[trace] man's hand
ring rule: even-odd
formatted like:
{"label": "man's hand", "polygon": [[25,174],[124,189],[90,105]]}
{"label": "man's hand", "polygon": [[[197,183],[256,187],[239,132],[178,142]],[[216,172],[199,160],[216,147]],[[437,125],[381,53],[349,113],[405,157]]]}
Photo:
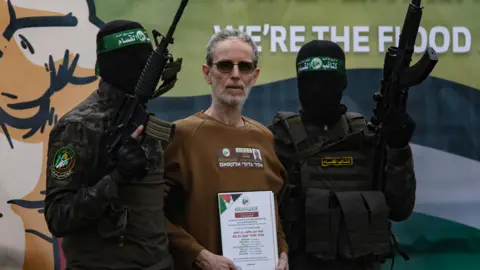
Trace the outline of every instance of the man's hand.
{"label": "man's hand", "polygon": [[116,168],[122,179],[113,180],[120,184],[130,181],[136,177],[141,178],[145,174],[148,163],[147,157],[145,151],[137,140],[141,134],[144,128],[141,124],[132,134],[122,145],[118,152],[119,159]]}
{"label": "man's hand", "polygon": [[283,251],[280,255],[279,261],[277,266],[276,269],[277,270],[289,270],[288,257],[286,253],[284,252]]}
{"label": "man's hand", "polygon": [[389,147],[398,149],[406,147],[410,141],[416,128],[416,123],[408,114],[405,110],[390,109],[385,117],[384,126],[386,130],[386,134],[387,144]]}
{"label": "man's hand", "polygon": [[222,256],[216,255],[204,249],[199,254],[196,259],[196,263],[201,269],[210,270],[236,270],[236,268],[232,261]]}

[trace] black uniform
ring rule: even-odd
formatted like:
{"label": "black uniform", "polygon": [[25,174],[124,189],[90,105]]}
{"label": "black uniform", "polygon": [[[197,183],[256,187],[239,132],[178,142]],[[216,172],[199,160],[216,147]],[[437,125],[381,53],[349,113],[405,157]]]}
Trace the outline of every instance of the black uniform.
{"label": "black uniform", "polygon": [[[108,136],[115,126],[115,118],[127,93],[132,93],[135,81],[140,75],[142,66],[138,61],[145,63],[153,46],[144,42],[114,51],[115,54],[120,52],[125,63],[112,69],[109,65],[108,52],[99,59],[100,74],[103,78],[98,89],[76,107],[61,118],[50,133],[47,167],[47,193],[45,201],[45,217],[50,231],[54,237],[63,237],[63,248],[67,263],[67,269],[170,269],[171,262],[168,250],[167,224],[163,209],[163,197],[165,185],[163,177],[163,149],[160,141],[145,133],[139,141],[131,138],[123,143],[115,158],[107,153]],[[99,38],[112,33],[142,27],[137,22],[115,21],[106,25],[99,33]]]}
{"label": "black uniform", "polygon": [[392,236],[390,232],[390,220],[399,221],[407,219],[412,212],[415,202],[416,183],[411,150],[408,143],[412,135],[415,124],[405,113],[395,112],[397,124],[393,129],[395,136],[389,136],[387,149],[386,186],[384,192],[373,189],[374,158],[375,142],[366,127],[366,120],[361,114],[348,112],[346,106],[340,104],[343,90],[346,86],[346,77],[344,69],[345,56],[340,47],[333,42],[325,41],[312,41],[303,46],[297,58],[297,70],[299,95],[302,106],[300,113],[286,112],[278,113],[269,127],[274,134],[277,154],[289,173],[289,191],[280,212],[290,252],[289,257],[290,269],[296,270],[323,269],[379,269],[381,263],[392,255]]}

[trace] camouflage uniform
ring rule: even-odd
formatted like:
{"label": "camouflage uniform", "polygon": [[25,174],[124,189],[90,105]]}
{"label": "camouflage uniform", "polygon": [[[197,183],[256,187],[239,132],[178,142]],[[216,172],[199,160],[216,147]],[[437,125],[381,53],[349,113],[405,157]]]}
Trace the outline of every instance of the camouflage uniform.
{"label": "camouflage uniform", "polygon": [[380,264],[393,255],[392,244],[396,243],[390,229],[390,220],[403,221],[411,215],[415,202],[416,182],[411,149],[408,145],[399,149],[387,148],[387,159],[385,179],[386,185],[384,192],[373,189],[374,155],[374,145],[366,129],[366,120],[361,114],[346,112],[338,122],[328,128],[322,128],[309,123],[305,123],[297,113],[284,112],[277,115],[269,127],[275,136],[276,152],[289,174],[287,198],[281,208],[282,223],[289,247],[289,262],[291,270],[330,269],[380,269]]}
{"label": "camouflage uniform", "polygon": [[45,201],[45,217],[50,231],[56,237],[63,237],[63,247],[69,269],[170,269],[170,260],[166,230],[166,221],[163,210],[164,183],[163,178],[163,146],[156,140],[145,135],[142,146],[146,152],[148,163],[148,172],[144,178],[133,180],[122,185],[117,185],[111,172],[114,162],[106,151],[107,135],[114,127],[114,119],[124,97],[123,92],[102,81],[98,90],[60,119],[51,132],[49,142],[47,176],[47,193]]}

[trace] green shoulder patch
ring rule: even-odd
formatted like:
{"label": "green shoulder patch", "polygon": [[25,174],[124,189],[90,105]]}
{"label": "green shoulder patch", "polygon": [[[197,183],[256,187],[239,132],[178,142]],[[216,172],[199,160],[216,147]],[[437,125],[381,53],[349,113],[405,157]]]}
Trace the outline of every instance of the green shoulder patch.
{"label": "green shoulder patch", "polygon": [[54,164],[52,164],[52,168],[51,168],[53,176],[58,179],[64,179],[71,175],[72,174],[72,170],[75,164],[75,154],[73,150],[69,148],[65,147],[61,147],[63,148],[58,149],[54,157]]}

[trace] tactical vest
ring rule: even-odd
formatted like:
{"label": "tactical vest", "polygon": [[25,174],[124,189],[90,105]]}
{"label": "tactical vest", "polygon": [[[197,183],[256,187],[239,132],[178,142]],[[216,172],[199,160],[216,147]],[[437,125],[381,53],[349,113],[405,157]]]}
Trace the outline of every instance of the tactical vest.
{"label": "tactical vest", "polygon": [[365,120],[360,114],[346,113],[334,128],[324,132],[325,136],[309,137],[299,115],[295,113],[279,112],[273,125],[273,131],[277,140],[283,142],[276,147],[280,157],[283,161],[289,174],[288,193],[280,209],[283,220],[283,226],[291,252],[307,253],[325,261],[334,260],[349,260],[364,259],[383,262],[392,254],[390,234],[389,210],[383,192],[373,190],[374,147],[372,138],[365,132],[366,124]]}
{"label": "tactical vest", "polygon": [[[118,240],[118,255],[125,254],[120,249],[130,250],[129,246],[140,246],[144,249],[148,249],[148,253],[143,255],[137,254],[139,258],[148,255],[152,258],[159,258],[156,262],[150,265],[146,270],[173,269],[173,261],[169,253],[168,246],[167,221],[164,215],[164,195],[166,183],[163,177],[164,167],[163,150],[159,140],[145,134],[143,139],[142,146],[146,152],[148,163],[147,169],[148,173],[143,179],[135,179],[121,187],[118,192],[119,198],[117,214],[112,216],[109,220],[114,220],[116,225],[112,228],[111,226],[103,227],[100,221],[98,231],[101,236],[114,241]],[[131,251],[139,251],[136,247]],[[109,221],[107,225],[113,225]],[[110,162],[112,161],[107,157]]]}
{"label": "tactical vest", "polygon": [[[141,268],[147,270],[170,269],[173,265],[168,246],[167,221],[164,215],[163,205],[164,201],[164,191],[166,183],[163,177],[164,167],[163,149],[159,140],[144,133],[142,143],[148,160],[147,175],[141,179],[135,179],[118,188],[118,200],[111,204],[103,217],[93,222],[91,226],[80,229],[74,234],[65,237],[63,243],[65,252],[74,264],[88,262],[92,269],[98,269],[108,267],[112,268],[135,269]],[[85,186],[91,186],[111,171],[116,163],[115,158],[108,154],[106,146],[108,137],[108,132],[113,127],[111,123],[112,113],[119,109],[113,105],[109,104],[107,109],[103,107],[95,111],[96,115],[84,122],[91,127],[91,142],[93,147],[89,148],[92,158],[91,170],[84,171],[84,178],[92,181]],[[100,103],[102,97],[107,95],[100,96],[94,93],[86,103],[85,107]],[[86,109],[85,113],[93,114]]]}

